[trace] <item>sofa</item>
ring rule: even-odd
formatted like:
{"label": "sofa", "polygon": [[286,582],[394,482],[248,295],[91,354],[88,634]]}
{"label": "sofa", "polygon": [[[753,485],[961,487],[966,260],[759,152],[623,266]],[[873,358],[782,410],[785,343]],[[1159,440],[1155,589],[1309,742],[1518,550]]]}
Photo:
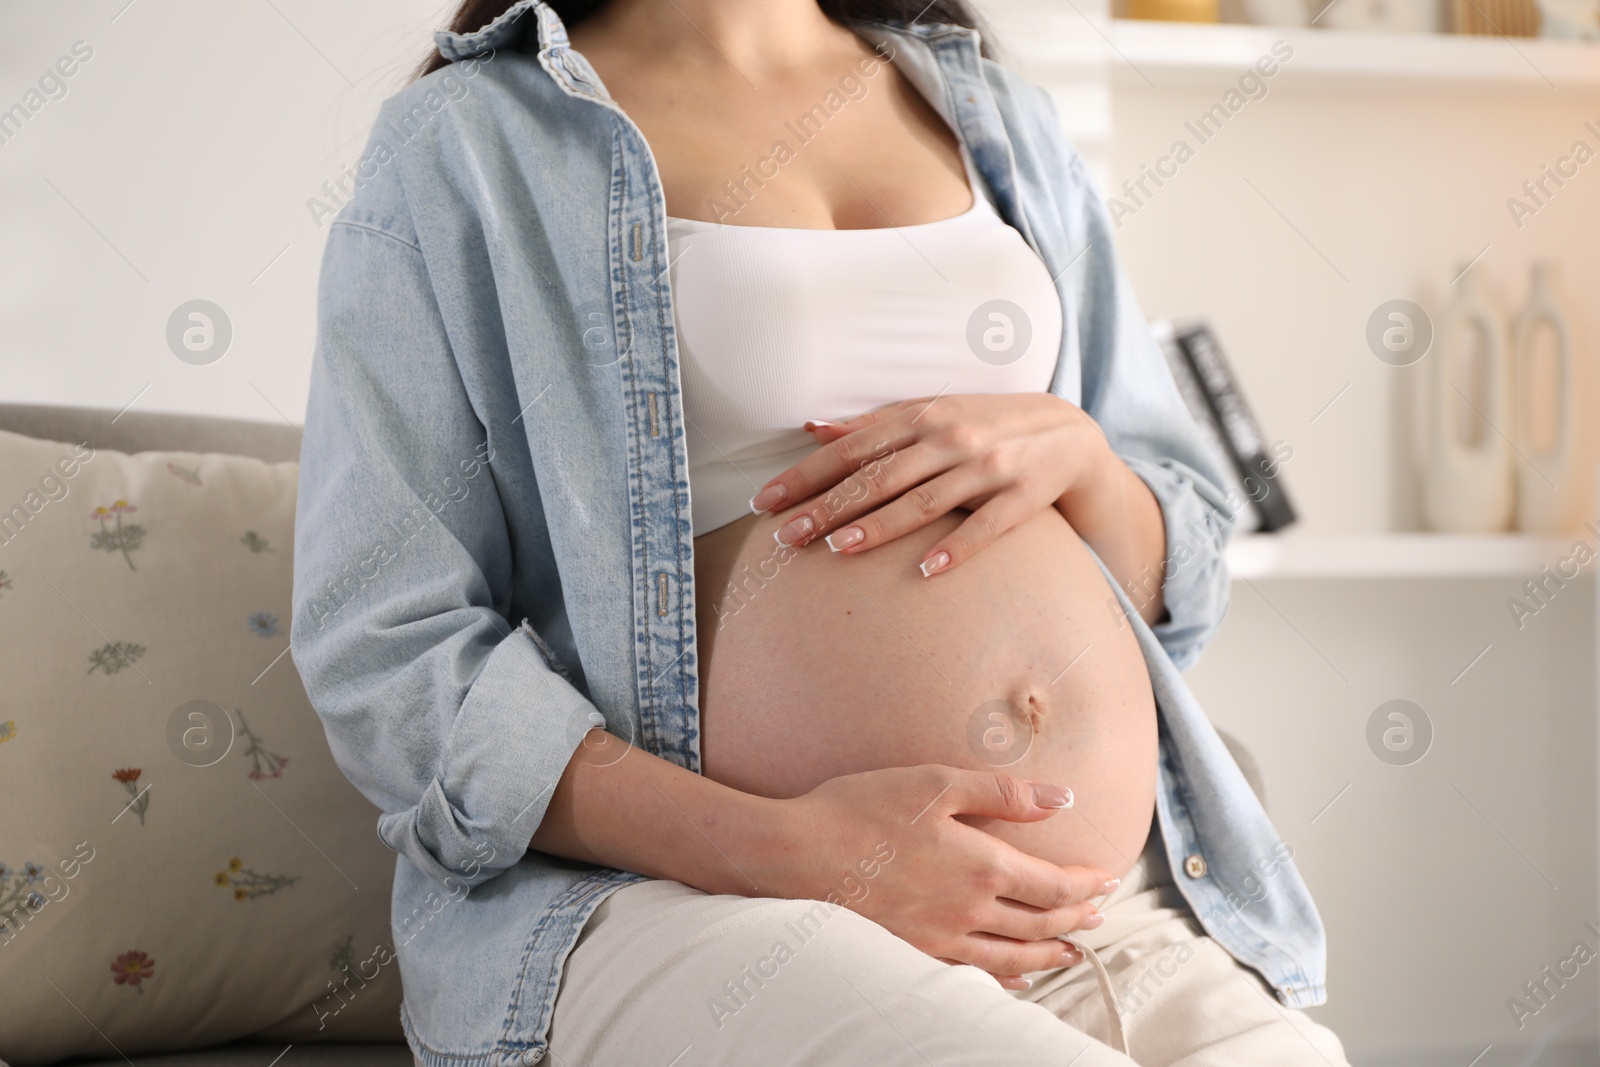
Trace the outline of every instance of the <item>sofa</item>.
{"label": "sofa", "polygon": [[[287,653],[294,483],[301,439],[292,425],[142,412],[0,404],[0,668],[9,683],[0,695],[0,1000],[0,1061],[160,1065],[164,1067],[409,1067],[413,1060],[400,1035],[397,966],[371,964],[371,945],[386,938],[394,856],[376,839],[376,810],[339,774]],[[233,736],[214,756],[184,746],[206,740],[207,718]]]}
{"label": "sofa", "polygon": [[[0,1062],[123,1064],[136,1054],[141,1067],[399,1067],[413,1062],[400,1036],[398,966],[384,953],[394,858],[376,838],[376,810],[340,775],[287,653],[295,477],[302,438],[294,425],[183,415],[5,403],[0,417],[0,677],[0,827]],[[1223,737],[1260,794],[1260,773],[1246,751]]]}

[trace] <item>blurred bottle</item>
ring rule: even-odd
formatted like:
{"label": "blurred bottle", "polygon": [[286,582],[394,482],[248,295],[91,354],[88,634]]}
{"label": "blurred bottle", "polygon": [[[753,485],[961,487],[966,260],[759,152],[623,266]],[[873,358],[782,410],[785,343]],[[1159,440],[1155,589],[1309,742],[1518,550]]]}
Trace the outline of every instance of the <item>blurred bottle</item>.
{"label": "blurred bottle", "polygon": [[1317,13],[1317,25],[1324,29],[1403,33],[1437,33],[1443,25],[1442,10],[1439,0],[1338,0],[1334,2],[1323,0]]}
{"label": "blurred bottle", "polygon": [[1423,508],[1429,527],[1443,532],[1482,533],[1506,530],[1513,519],[1515,500],[1513,454],[1506,435],[1513,427],[1512,384],[1503,323],[1485,294],[1479,266],[1466,267],[1455,283],[1456,297],[1443,319],[1423,392],[1418,428],[1423,479]]}
{"label": "blurred bottle", "polygon": [[1517,528],[1536,533],[1560,533],[1578,527],[1590,472],[1580,458],[1575,417],[1582,376],[1576,362],[1569,323],[1560,303],[1558,266],[1550,261],[1536,261],[1532,266],[1529,299],[1514,325],[1514,440],[1520,455],[1516,464]]}
{"label": "blurred bottle", "polygon": [[1579,40],[1592,43],[1600,41],[1600,0],[1538,0],[1538,7],[1541,15],[1539,33],[1543,37],[1560,39]]}
{"label": "blurred bottle", "polygon": [[1128,0],[1128,12],[1131,18],[1147,20],[1213,23],[1219,21],[1220,0]]}

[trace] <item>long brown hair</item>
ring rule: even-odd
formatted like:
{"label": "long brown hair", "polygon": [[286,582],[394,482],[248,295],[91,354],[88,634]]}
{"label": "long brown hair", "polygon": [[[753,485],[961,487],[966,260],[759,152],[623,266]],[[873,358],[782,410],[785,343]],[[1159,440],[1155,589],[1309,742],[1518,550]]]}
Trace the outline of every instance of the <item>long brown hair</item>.
{"label": "long brown hair", "polygon": [[[820,10],[833,21],[847,27],[860,22],[896,21],[945,23],[985,31],[983,23],[966,0],[817,0]],[[447,29],[458,34],[468,34],[478,31],[506,12],[516,0],[463,0],[450,22]],[[571,27],[604,5],[606,0],[546,0],[567,27]],[[448,64],[436,48],[426,57],[415,75],[420,78]],[[983,40],[983,55],[992,55],[985,32]]]}

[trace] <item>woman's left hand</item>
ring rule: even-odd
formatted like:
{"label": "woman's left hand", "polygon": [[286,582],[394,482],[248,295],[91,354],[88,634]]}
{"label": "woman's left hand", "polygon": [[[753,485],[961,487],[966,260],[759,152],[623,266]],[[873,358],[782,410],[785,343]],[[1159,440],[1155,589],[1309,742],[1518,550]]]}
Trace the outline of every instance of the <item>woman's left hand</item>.
{"label": "woman's left hand", "polygon": [[927,576],[959,565],[1009,530],[1050,506],[1066,507],[1072,495],[1091,491],[1107,476],[1115,455],[1096,423],[1076,405],[1049,393],[948,395],[903,401],[839,424],[806,423],[823,447],[769,482],[750,502],[756,511],[787,510],[792,500],[805,506],[776,533],[780,543],[799,546],[823,535],[832,550],[848,554],[863,552],[915,530],[959,507],[973,512],[926,553],[919,569]]}

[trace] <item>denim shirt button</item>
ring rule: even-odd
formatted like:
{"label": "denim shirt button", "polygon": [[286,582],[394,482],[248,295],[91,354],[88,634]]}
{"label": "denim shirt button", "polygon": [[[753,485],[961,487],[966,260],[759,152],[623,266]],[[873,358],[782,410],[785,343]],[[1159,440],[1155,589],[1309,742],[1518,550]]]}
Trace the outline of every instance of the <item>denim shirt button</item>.
{"label": "denim shirt button", "polygon": [[1198,879],[1205,876],[1207,869],[1207,864],[1203,857],[1198,854],[1191,854],[1184,860],[1183,867],[1186,874],[1191,878]]}

